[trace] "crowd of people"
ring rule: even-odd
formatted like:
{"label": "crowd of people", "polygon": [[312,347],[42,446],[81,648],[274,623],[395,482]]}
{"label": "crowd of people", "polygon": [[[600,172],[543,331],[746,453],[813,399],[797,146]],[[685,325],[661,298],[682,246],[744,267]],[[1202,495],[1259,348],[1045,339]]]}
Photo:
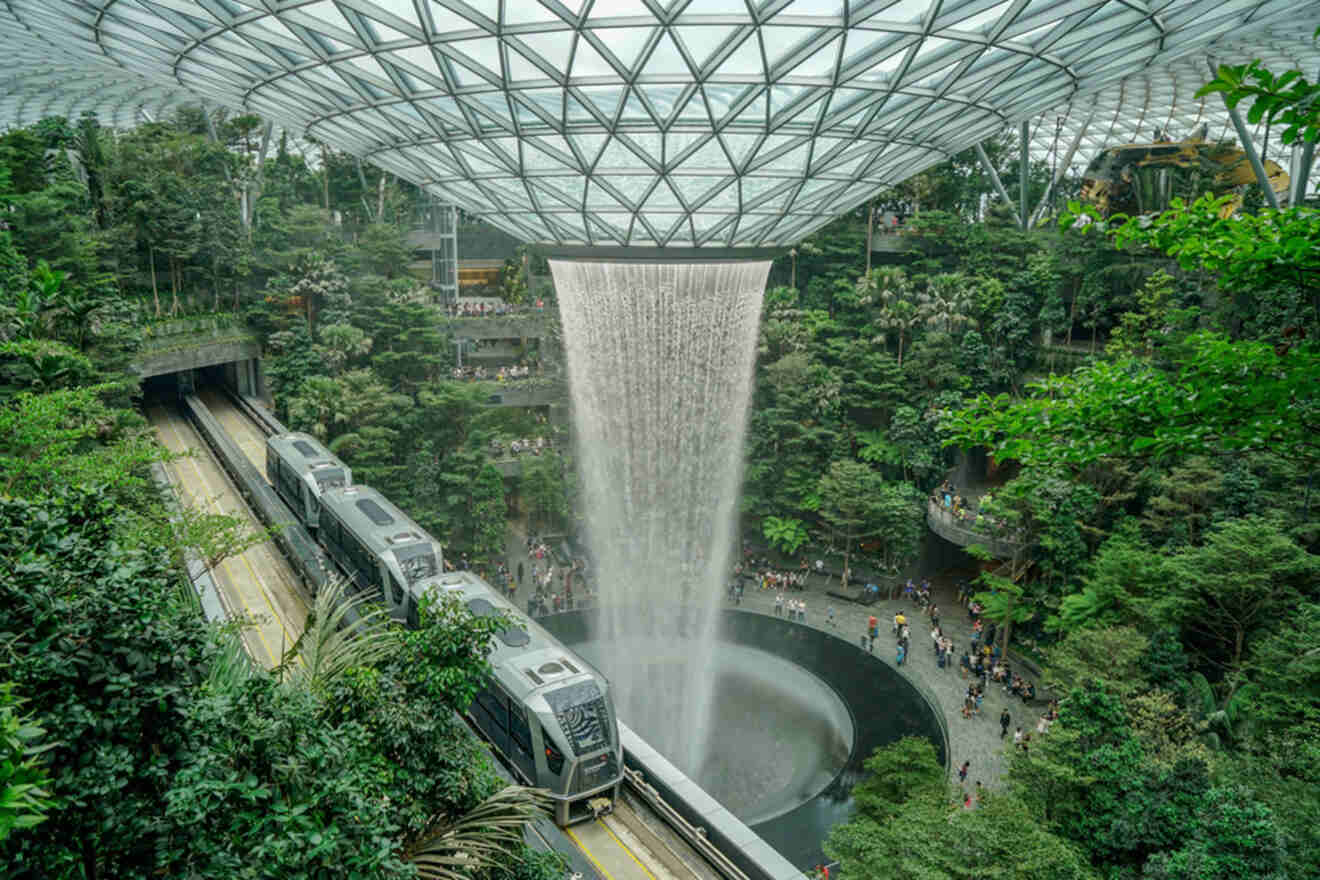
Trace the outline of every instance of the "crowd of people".
{"label": "crowd of people", "polygon": [[480,381],[491,380],[502,382],[525,378],[532,376],[532,367],[528,365],[512,365],[489,369],[481,365],[454,367],[451,373],[452,378],[459,381]]}
{"label": "crowd of people", "polygon": [[510,456],[515,457],[525,454],[540,456],[545,450],[553,448],[554,443],[543,436],[538,436],[534,438],[516,438],[506,445],[498,439],[492,439],[490,446],[490,453],[493,458],[500,459]]}
{"label": "crowd of people", "polygon": [[[566,565],[558,564],[546,543],[532,535],[525,540],[533,590],[527,601],[527,613],[534,617],[578,608],[589,607],[595,598],[587,572],[586,559],[577,558]],[[517,568],[517,579],[510,592],[511,598],[524,578],[524,561],[519,561]]]}
{"label": "crowd of people", "polygon": [[544,311],[544,301],[538,298],[531,307],[507,303],[503,301],[489,302],[465,302],[451,303],[446,306],[446,312],[450,318],[491,317],[498,317],[527,312],[533,310],[540,312]]}
{"label": "crowd of people", "polygon": [[[806,569],[796,572],[771,570],[767,568],[759,571],[750,572],[750,576],[754,578],[759,588],[764,591],[782,591],[787,590],[802,591],[806,589]],[[740,579],[747,576],[741,564],[735,567],[735,577]]]}
{"label": "crowd of people", "polygon": [[1015,538],[1013,526],[1002,518],[980,512],[980,507],[990,500],[989,495],[970,501],[957,492],[957,487],[947,479],[931,493],[930,501],[964,527],[983,534],[990,534],[998,537]]}

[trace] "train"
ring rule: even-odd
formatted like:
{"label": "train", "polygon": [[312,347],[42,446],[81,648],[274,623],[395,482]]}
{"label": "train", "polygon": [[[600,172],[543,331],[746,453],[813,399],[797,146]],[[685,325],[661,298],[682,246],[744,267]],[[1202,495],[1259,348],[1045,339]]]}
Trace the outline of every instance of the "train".
{"label": "train", "polygon": [[599,799],[617,800],[624,770],[622,746],[609,681],[594,668],[559,642],[481,578],[468,571],[444,571],[442,545],[376,489],[352,482],[352,470],[308,434],[288,433],[269,436],[266,445],[266,474],[275,490],[362,594],[379,596],[393,619],[417,627],[421,602],[426,596],[451,595],[477,617],[503,614],[512,623],[496,633],[488,660],[492,671],[468,710],[468,716],[516,776],[526,784],[548,790],[556,823],[564,827],[599,814]]}
{"label": "train", "polygon": [[311,435],[299,432],[270,435],[266,441],[266,478],[298,518],[299,522],[313,534],[318,526],[320,497],[326,490],[353,485],[351,469]]}

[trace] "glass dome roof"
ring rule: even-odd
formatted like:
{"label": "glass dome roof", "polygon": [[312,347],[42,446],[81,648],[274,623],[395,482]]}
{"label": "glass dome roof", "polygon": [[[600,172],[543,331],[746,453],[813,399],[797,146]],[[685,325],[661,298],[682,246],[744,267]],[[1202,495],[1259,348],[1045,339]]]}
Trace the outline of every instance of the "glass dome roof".
{"label": "glass dome roof", "polygon": [[[1036,147],[1054,143],[1060,107],[1076,129],[1088,117],[1088,149],[1171,111],[1156,105],[1164,90],[1191,99],[1207,53],[1226,61],[1248,59],[1255,45],[1282,42],[1304,55],[1320,13],[1320,3],[1291,0],[520,0],[7,0],[0,13],[0,119],[21,123],[90,109],[119,125],[196,99],[261,116],[372,162],[529,241],[591,246],[754,247],[788,245],[877,192],[1021,120],[1038,117]],[[1141,111],[1134,114],[1129,83],[1148,82]],[[1184,103],[1176,119],[1195,115]]]}
{"label": "glass dome roof", "polygon": [[[1148,67],[1088,95],[1038,115],[1031,121],[1031,156],[1056,168],[1067,159],[1072,173],[1081,174],[1091,159],[1106,147],[1130,143],[1149,143],[1160,133],[1176,141],[1203,133],[1205,141],[1237,142],[1237,135],[1219,94],[1196,98],[1194,93],[1210,78],[1208,60],[1236,64],[1258,58],[1273,72],[1300,68],[1309,79],[1320,75],[1320,45],[1309,38],[1316,26],[1291,22],[1270,26],[1243,40],[1225,41],[1158,67]],[[1264,122],[1248,126],[1257,149],[1288,170],[1291,148],[1280,141],[1277,128],[1271,137]],[[1320,181],[1320,163],[1312,168],[1310,190]],[[1310,6],[1310,16],[1316,17],[1315,5]],[[1241,116],[1246,121],[1245,104]]]}

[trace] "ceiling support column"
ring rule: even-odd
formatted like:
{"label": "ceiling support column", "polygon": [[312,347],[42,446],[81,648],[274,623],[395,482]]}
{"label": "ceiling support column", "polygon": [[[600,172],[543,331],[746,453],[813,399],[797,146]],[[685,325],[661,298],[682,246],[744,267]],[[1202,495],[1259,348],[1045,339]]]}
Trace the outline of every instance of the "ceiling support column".
{"label": "ceiling support column", "polygon": [[1024,231],[1028,229],[1029,218],[1028,193],[1029,149],[1030,130],[1028,121],[1022,121],[1020,128],[1019,148],[1020,178],[1020,197],[1019,204],[1020,226]]}
{"label": "ceiling support column", "polygon": [[[1263,197],[1268,207],[1278,210],[1279,206],[1276,195],[1270,185],[1261,159],[1242,119],[1235,106],[1230,106],[1225,99],[1225,107],[1236,132],[1241,146],[1254,172]],[[1207,59],[1212,77],[1218,77],[1218,67],[1212,59]]]}
{"label": "ceiling support column", "polygon": [[1014,204],[1000,178],[980,143],[975,144],[975,150],[979,160],[983,168],[991,179],[995,189],[1006,204],[1013,208]]}
{"label": "ceiling support column", "polygon": [[1065,152],[1045,192],[1031,217],[1031,225],[1033,225],[1043,217],[1054,190],[1065,175],[1090,125],[1094,115],[1094,111],[1092,111],[1080,128]]}
{"label": "ceiling support column", "polygon": [[1292,182],[1292,195],[1289,203],[1294,206],[1302,204],[1307,192],[1308,181],[1313,165],[1316,144],[1312,141],[1302,143]]}

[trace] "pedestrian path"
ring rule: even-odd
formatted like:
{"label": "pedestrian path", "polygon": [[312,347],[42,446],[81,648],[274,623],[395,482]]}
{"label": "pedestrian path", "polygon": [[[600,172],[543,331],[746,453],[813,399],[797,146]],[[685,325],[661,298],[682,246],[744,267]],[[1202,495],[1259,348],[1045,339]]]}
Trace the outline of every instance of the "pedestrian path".
{"label": "pedestrian path", "polygon": [[[1035,725],[1047,707],[1043,700],[1027,706],[993,682],[987,687],[979,718],[963,719],[961,711],[969,679],[962,678],[956,662],[939,669],[930,638],[930,621],[914,603],[897,600],[881,600],[868,607],[826,595],[829,588],[838,589],[837,580],[811,574],[806,589],[784,595],[807,603],[806,625],[831,632],[857,646],[872,614],[878,618],[880,634],[873,652],[891,666],[896,666],[895,639],[891,633],[893,616],[900,610],[908,617],[911,630],[911,653],[898,671],[917,686],[944,716],[949,742],[948,768],[951,781],[957,782],[957,770],[966,760],[971,762],[965,788],[972,789],[977,780],[990,789],[999,785],[1006,768],[1006,751],[1018,726],[1034,734]],[[932,576],[932,594],[941,610],[941,628],[954,644],[956,659],[970,643],[972,631],[967,613],[955,603],[956,577]],[[517,604],[522,608],[533,592],[524,535],[511,528],[507,544],[507,564],[515,574],[519,561],[524,564],[525,576],[517,591]],[[775,592],[747,585],[739,610],[773,615]],[[999,718],[1006,707],[1011,717],[1008,736],[1001,740]],[[827,612],[832,604],[836,619],[831,627]]]}
{"label": "pedestrian path", "polygon": [[[916,684],[930,700],[933,696],[945,718],[949,741],[948,767],[951,780],[957,782],[957,769],[966,761],[971,761],[966,786],[970,790],[978,780],[990,788],[997,787],[1006,768],[1005,744],[1011,743],[1013,730],[1019,725],[1031,732],[1047,706],[1042,702],[1026,706],[993,681],[986,691],[979,718],[963,719],[961,711],[969,679],[962,678],[955,662],[939,669],[930,636],[930,621],[919,607],[910,602],[882,600],[867,607],[828,596],[826,590],[839,584],[812,575],[805,591],[793,591],[785,596],[807,602],[807,625],[832,632],[858,645],[872,613],[879,621],[879,635],[873,652],[891,666],[896,666],[896,640],[892,633],[893,616],[901,610],[908,619],[911,631],[911,653],[898,672]],[[955,603],[956,586],[944,578],[932,578],[932,592],[941,611],[941,629],[954,642],[956,658],[970,644],[972,629],[966,612]],[[740,608],[773,615],[776,592],[747,587]],[[1002,709],[1007,708],[1011,717],[1008,737],[1001,741],[999,720]],[[828,620],[828,608],[832,605],[836,613],[833,627]]]}

